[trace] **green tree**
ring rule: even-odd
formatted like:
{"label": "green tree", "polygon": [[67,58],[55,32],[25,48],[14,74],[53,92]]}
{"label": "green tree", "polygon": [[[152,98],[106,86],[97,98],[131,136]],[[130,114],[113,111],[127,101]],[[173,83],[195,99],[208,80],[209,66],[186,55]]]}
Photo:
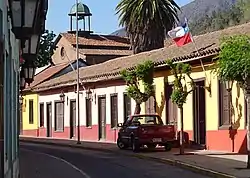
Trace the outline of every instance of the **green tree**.
{"label": "green tree", "polygon": [[36,61],[35,62],[35,66],[38,67],[42,67],[51,63],[52,63],[52,61],[51,57],[54,53],[54,51],[56,48],[56,46],[54,44],[54,39],[56,35],[52,32],[54,31],[45,30],[45,31],[42,35],[40,40],[40,44]]}
{"label": "green tree", "polygon": [[170,30],[175,26],[177,21],[178,21],[178,17],[177,13],[180,8],[175,2],[174,0],[121,0],[119,4],[117,5],[116,10],[120,20],[120,25],[125,27],[126,30],[130,39],[130,42],[134,53],[138,53],[164,47],[164,41],[166,36],[166,32]]}
{"label": "green tree", "polygon": [[[221,80],[228,81],[236,81],[243,90],[247,101],[247,105],[250,106],[250,37],[246,35],[236,35],[234,36],[226,37],[221,40],[220,48],[221,50],[218,57],[218,62],[217,60],[215,71],[218,76]],[[248,108],[247,112],[248,130],[247,138],[248,146],[248,157],[247,168],[250,168],[250,123],[250,112],[249,107],[246,108]]]}
{"label": "green tree", "polygon": [[[126,83],[128,87],[126,88],[129,97],[133,98],[136,103],[134,114],[140,114],[141,110],[141,104],[149,99],[150,96],[154,96],[153,78],[154,70],[154,65],[152,61],[148,60],[141,64],[137,65],[135,69],[133,70],[122,70],[121,74]],[[139,82],[141,81],[144,88],[144,92],[140,90],[140,86]]]}
{"label": "green tree", "polygon": [[[183,127],[184,129],[183,114],[183,104],[186,103],[187,96],[194,90],[195,86],[195,85],[194,81],[191,76],[191,67],[189,64],[179,63],[174,63],[170,60],[167,60],[167,63],[169,66],[173,75],[174,75],[174,86],[173,91],[171,95],[171,99],[178,107],[180,111],[181,126],[180,137],[180,154],[184,154],[184,143],[183,145],[184,139],[184,134]],[[187,84],[189,84],[190,88],[190,90],[187,89]],[[188,82],[186,81],[186,77],[191,81]]]}

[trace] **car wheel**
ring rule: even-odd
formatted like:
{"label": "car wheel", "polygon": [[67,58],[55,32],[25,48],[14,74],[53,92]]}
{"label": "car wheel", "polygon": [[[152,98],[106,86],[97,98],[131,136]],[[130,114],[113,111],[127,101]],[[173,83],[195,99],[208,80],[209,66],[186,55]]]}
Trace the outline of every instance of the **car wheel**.
{"label": "car wheel", "polygon": [[150,149],[155,149],[157,145],[158,144],[147,144],[147,147]]}
{"label": "car wheel", "polygon": [[117,140],[117,144],[118,148],[122,149],[126,149],[127,147],[127,145],[122,142],[121,138],[118,138]]}
{"label": "car wheel", "polygon": [[165,146],[165,151],[171,151],[172,147],[172,144],[170,143],[166,143]]}
{"label": "car wheel", "polygon": [[140,148],[140,145],[139,147],[138,141],[137,141],[133,138],[131,138],[132,144],[132,151],[134,152],[138,152]]}

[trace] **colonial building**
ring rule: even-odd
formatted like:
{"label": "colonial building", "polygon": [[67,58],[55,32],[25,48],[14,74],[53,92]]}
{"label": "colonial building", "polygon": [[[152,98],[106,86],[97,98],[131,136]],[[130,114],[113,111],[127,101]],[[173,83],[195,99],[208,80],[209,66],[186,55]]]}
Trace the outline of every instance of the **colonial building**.
{"label": "colonial building", "polygon": [[[7,178],[16,178],[20,177],[19,172],[19,143],[18,139],[19,133],[19,86],[20,66],[19,62],[21,54],[26,61],[24,66],[22,66],[22,70],[29,70],[33,62],[33,58],[36,54],[36,46],[38,46],[40,36],[44,29],[46,16],[48,5],[48,0],[36,0],[32,1],[20,0],[16,1],[10,0],[5,0],[0,2],[0,75],[0,101],[1,99],[0,108],[0,177]],[[29,75],[24,77],[28,82]],[[24,20],[20,17],[25,17],[25,22]],[[33,21],[38,22],[33,25]]]}
{"label": "colonial building", "polygon": [[[30,86],[26,85],[24,89],[22,91],[22,114],[20,120],[20,134],[23,135],[39,135],[38,129],[40,124],[38,122],[38,108],[37,110],[39,103],[38,94],[33,92],[32,93],[32,88],[42,83],[51,79],[54,79],[72,71],[76,68],[77,61],[76,60],[71,63],[67,62],[66,63],[62,63],[46,66],[48,67],[44,68],[34,76],[34,80],[30,85]],[[81,67],[85,67],[88,65],[87,64],[84,60],[80,59],[81,60],[78,60],[80,69]]]}
{"label": "colonial building", "polygon": [[[243,93],[237,84],[233,84],[232,95],[227,94],[225,86],[212,71],[211,67],[214,65],[214,61],[220,50],[219,46],[221,37],[230,35],[241,34],[250,34],[250,23],[245,24],[214,32],[194,37],[195,42],[199,49],[199,54],[195,49],[193,44],[188,44],[180,48],[174,45],[174,44],[164,48],[147,52],[111,60],[103,63],[85,67],[80,69],[81,90],[80,103],[80,137],[82,140],[103,141],[116,141],[117,135],[116,124],[122,122],[125,117],[133,113],[134,105],[133,100],[129,99],[126,94],[126,86],[120,75],[120,71],[124,69],[129,69],[146,60],[152,60],[155,64],[154,82],[156,93],[155,100],[143,105],[142,112],[151,112],[155,110],[162,118],[165,124],[175,124],[177,129],[180,129],[180,118],[178,108],[174,105],[170,99],[174,79],[169,68],[165,62],[168,59],[178,62],[189,63],[192,67],[192,75],[196,84],[196,89],[188,96],[186,104],[184,104],[184,128],[187,138],[191,144],[199,145],[204,148],[214,150],[220,150],[236,152],[246,152],[246,125],[249,124],[246,120],[246,106]],[[42,127],[39,131],[39,137],[48,137],[72,139],[78,134],[75,130],[76,125],[75,112],[75,100],[76,96],[74,86],[76,85],[75,78],[72,72],[53,79],[49,80],[34,87],[33,92],[39,93],[39,109],[38,116]],[[229,106],[229,100],[231,103],[232,107]]]}
{"label": "colonial building", "polygon": [[[69,14],[70,20],[70,29],[68,32],[59,34],[55,41],[56,49],[52,57],[52,62],[54,66],[50,66],[44,69],[37,74],[30,86],[26,86],[22,93],[22,99],[23,103],[22,108],[22,116],[20,124],[21,126],[21,135],[32,136],[40,136],[52,135],[60,135],[66,138],[72,138],[75,134],[72,130],[75,126],[75,118],[73,118],[71,122],[66,121],[69,116],[65,114],[65,131],[64,133],[56,131],[55,134],[52,130],[47,133],[44,132],[44,122],[39,119],[38,115],[40,112],[39,106],[46,108],[51,112],[51,117],[54,118],[55,112],[51,110],[54,105],[46,104],[51,102],[51,99],[60,100],[60,95],[65,94],[68,102],[72,103],[65,105],[65,112],[70,112],[68,107],[75,108],[75,101],[71,100],[75,97],[75,85],[70,88],[62,89],[51,92],[50,98],[48,98],[46,94],[34,92],[35,87],[45,82],[54,79],[59,81],[61,76],[70,72],[70,76],[75,82],[76,78],[76,71],[71,72],[73,68],[76,69],[76,61],[77,57],[76,50],[76,31],[73,26],[74,26],[73,22],[77,22],[80,28],[78,35],[79,61],[81,61],[79,67],[83,67],[100,64],[118,57],[122,57],[130,55],[132,52],[129,48],[129,39],[110,35],[104,35],[94,34],[91,30],[91,15],[89,8],[84,4],[80,3],[77,5],[72,6]],[[46,124],[52,123],[47,127],[49,128],[56,125],[56,122],[48,121]],[[76,20],[76,8],[78,8],[78,20]],[[91,129],[88,129],[89,133],[88,135],[92,135]],[[126,91],[124,83],[123,89],[122,92]],[[94,123],[92,130],[97,128]],[[75,117],[75,114],[71,110],[71,114]],[[48,112],[43,116],[50,116]],[[71,92],[68,96],[66,91]],[[71,132],[71,136],[67,134]],[[83,26],[79,25],[83,24]],[[92,123],[98,122],[96,121]],[[71,129],[71,131],[67,131]]]}
{"label": "colonial building", "polygon": [[[101,63],[114,58],[130,55],[133,53],[130,49],[129,41],[127,38],[117,37],[119,36],[106,35],[94,34],[91,30],[91,17],[92,15],[89,8],[84,4],[78,2],[78,6],[74,5],[71,9],[69,14],[70,20],[70,30],[64,33],[60,33],[55,41],[57,48],[52,58],[54,63],[56,64],[68,62],[70,60],[76,60],[76,31],[73,26],[74,26],[73,22],[78,23],[79,29],[78,33],[78,37],[79,57],[84,60],[90,65]],[[78,8],[78,20],[76,20],[76,8]]]}

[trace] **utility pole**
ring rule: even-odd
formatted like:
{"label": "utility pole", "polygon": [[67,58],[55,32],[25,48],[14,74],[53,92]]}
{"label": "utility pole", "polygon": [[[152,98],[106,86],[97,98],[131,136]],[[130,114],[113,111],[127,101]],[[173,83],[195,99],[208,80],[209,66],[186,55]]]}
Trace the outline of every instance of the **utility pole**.
{"label": "utility pole", "polygon": [[76,109],[76,114],[78,123],[77,126],[77,144],[81,144],[80,137],[80,113],[79,108],[80,110],[80,105],[79,88],[79,82],[80,84],[79,79],[79,53],[78,36],[78,0],[76,0],[76,51],[77,67],[77,93],[76,106],[77,104]]}

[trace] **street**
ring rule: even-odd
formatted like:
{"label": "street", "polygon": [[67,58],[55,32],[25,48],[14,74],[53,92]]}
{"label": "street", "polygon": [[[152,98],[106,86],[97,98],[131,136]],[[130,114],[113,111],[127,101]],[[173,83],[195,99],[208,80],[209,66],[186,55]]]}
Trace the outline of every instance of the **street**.
{"label": "street", "polygon": [[119,178],[164,178],[168,177],[170,178],[174,177],[197,178],[204,178],[206,177],[186,170],[164,164],[121,155],[119,155],[112,153],[99,152],[95,151],[72,148],[66,148],[64,147],[25,143],[26,144],[21,144],[20,159],[21,178],[70,178],[68,177],[77,178],[106,178],[110,177]]}

